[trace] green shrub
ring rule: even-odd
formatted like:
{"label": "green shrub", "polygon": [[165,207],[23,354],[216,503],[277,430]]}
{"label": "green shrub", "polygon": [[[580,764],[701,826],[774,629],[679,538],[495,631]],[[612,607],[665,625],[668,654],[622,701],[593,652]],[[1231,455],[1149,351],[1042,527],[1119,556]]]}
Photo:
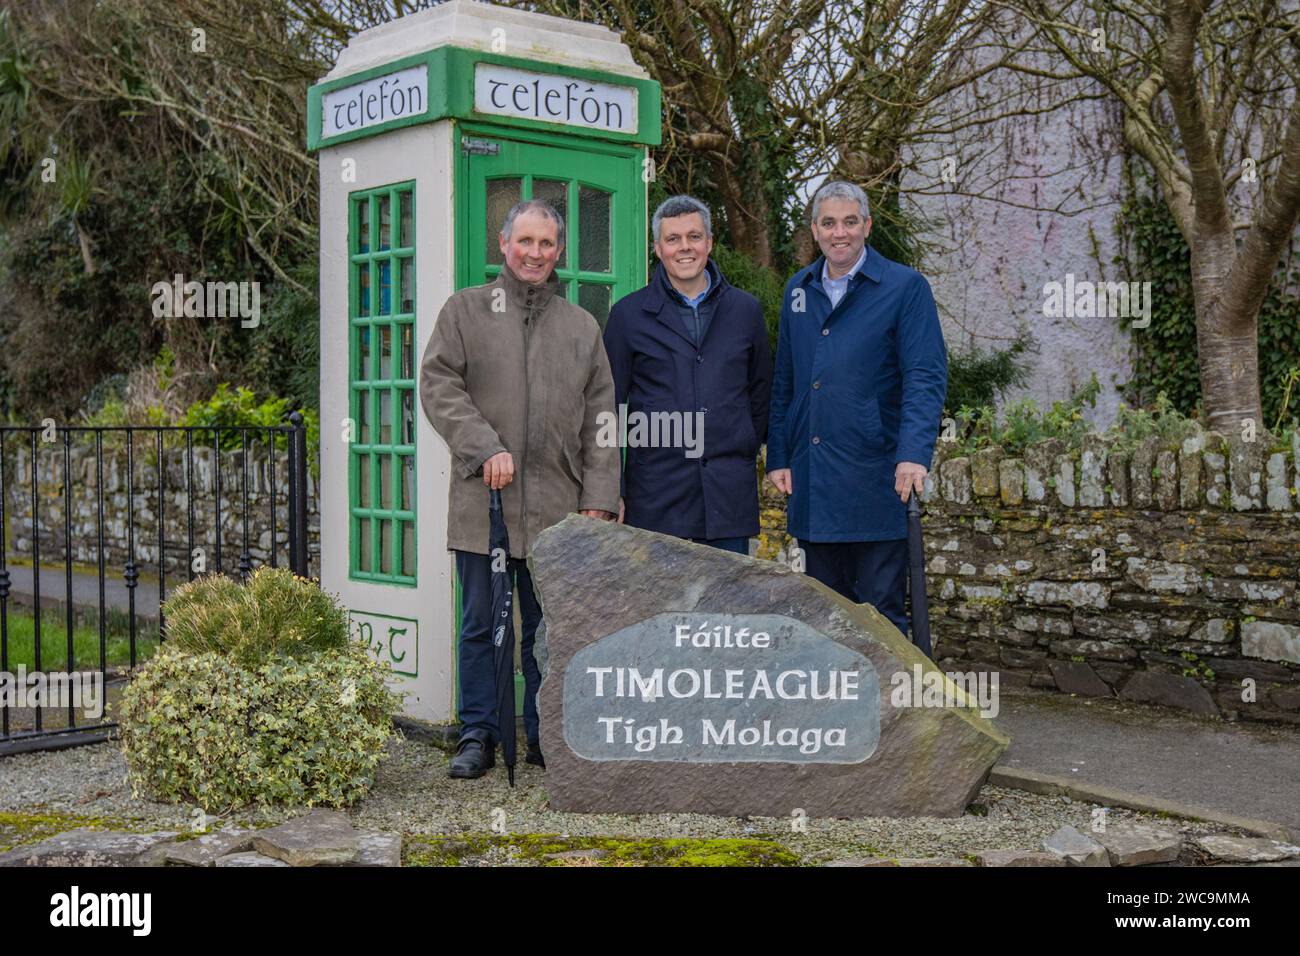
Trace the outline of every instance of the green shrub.
{"label": "green shrub", "polygon": [[[186,410],[181,425],[218,429],[222,450],[231,450],[241,447],[241,434],[239,428],[265,428],[285,425],[290,411],[289,399],[283,398],[269,398],[259,403],[253,391],[243,386],[238,386],[232,391],[230,383],[223,381],[209,399],[194,402]],[[314,475],[319,477],[319,414],[315,410],[307,409],[302,411],[306,434],[308,463]],[[275,437],[275,446],[281,450],[287,449],[287,437],[282,434]],[[261,434],[255,433],[248,436],[249,445],[266,442]]]}
{"label": "green shrub", "polygon": [[180,586],[165,603],[166,643],[188,654],[216,653],[248,667],[278,656],[301,658],[324,651],[341,649],[349,643],[346,612],[325,592],[308,579],[297,577],[287,570],[262,567],[253,572],[246,586],[223,574],[209,574]]}
{"label": "green shrub", "polygon": [[1184,440],[1201,430],[1196,420],[1186,417],[1180,413],[1164,391],[1158,394],[1153,409],[1133,408],[1121,402],[1115,421],[1105,433],[1115,451],[1130,454],[1141,442],[1154,435],[1161,449],[1178,450]]}
{"label": "green shrub", "polygon": [[1029,445],[1051,438],[1060,438],[1071,448],[1078,448],[1090,427],[1083,414],[1083,406],[1094,407],[1101,389],[1095,373],[1068,401],[1055,401],[1047,411],[1041,411],[1032,399],[1026,398],[1006,406],[1000,420],[992,405],[977,408],[963,407],[957,411],[958,445],[953,454],[968,455],[986,446],[999,445],[1008,456],[1019,456]]}
{"label": "green shrub", "polygon": [[241,806],[278,804],[346,806],[367,793],[392,730],[390,715],[398,701],[385,687],[384,670],[357,642],[344,647],[303,658],[275,657],[248,668],[218,653],[189,654],[170,643],[138,673],[121,697],[119,721],[121,740],[133,794],[163,801],[193,803],[207,811],[219,812]]}
{"label": "green shrub", "polygon": [[1005,349],[984,349],[974,346],[963,351],[949,350],[948,385],[944,404],[946,410],[958,410],[964,406],[975,409],[994,405],[1008,389],[1029,384],[1031,361],[1028,355],[1034,345],[1033,337],[1026,331],[1021,331]]}
{"label": "green shrub", "polygon": [[[127,375],[109,376],[92,390],[80,415],[84,425],[114,428],[125,426],[186,426],[207,429],[194,435],[195,444],[210,443],[217,434],[224,453],[241,448],[241,428],[286,427],[292,405],[289,398],[268,398],[258,403],[254,391],[244,386],[233,387],[227,382],[220,383],[212,395],[184,405],[180,380],[174,371],[175,358],[165,344],[152,363],[139,367]],[[313,408],[301,409],[306,437],[308,466],[314,478],[319,479],[320,424],[318,411]],[[151,465],[156,463],[152,435],[134,440]],[[268,436],[255,430],[246,436],[250,450],[264,451]],[[107,447],[121,447],[125,441],[125,432],[108,431],[102,439]],[[164,442],[170,448],[185,448],[184,436],[179,433],[165,433]],[[279,452],[288,450],[287,434],[277,433],[272,443]]]}

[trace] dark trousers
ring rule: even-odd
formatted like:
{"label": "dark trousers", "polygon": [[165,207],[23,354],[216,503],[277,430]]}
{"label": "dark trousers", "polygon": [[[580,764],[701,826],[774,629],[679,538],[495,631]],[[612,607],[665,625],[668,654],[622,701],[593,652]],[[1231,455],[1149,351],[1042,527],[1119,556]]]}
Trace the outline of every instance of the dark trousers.
{"label": "dark trousers", "polygon": [[[471,731],[486,732],[494,743],[501,738],[497,716],[497,698],[492,637],[491,581],[491,556],[456,550],[456,566],[461,588],[461,623],[458,644],[458,712],[462,725],[462,739]],[[507,568],[514,583],[514,601],[520,612],[523,630],[519,645],[525,683],[524,720],[527,741],[535,745],[540,740],[536,697],[541,681],[540,671],[533,653],[535,636],[542,616],[525,560],[508,559]],[[511,680],[513,693],[513,666],[511,662]]]}
{"label": "dark trousers", "polygon": [[871,604],[895,625],[905,637],[909,637],[906,597],[908,570],[907,539],[881,541],[833,543],[798,542],[805,555],[805,572],[853,602]]}
{"label": "dark trousers", "polygon": [[745,537],[736,537],[732,538],[718,538],[714,539],[698,538],[691,538],[691,542],[703,544],[720,549],[747,556],[749,552],[749,539]]}

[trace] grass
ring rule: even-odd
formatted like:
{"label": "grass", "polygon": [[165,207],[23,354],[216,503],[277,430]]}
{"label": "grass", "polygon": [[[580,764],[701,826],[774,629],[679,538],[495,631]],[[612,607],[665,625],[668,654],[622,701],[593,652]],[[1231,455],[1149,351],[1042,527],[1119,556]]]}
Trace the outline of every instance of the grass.
{"label": "grass", "polygon": [[[737,838],[642,838],[540,834],[501,835],[476,833],[455,835],[408,834],[404,840],[403,861],[406,866],[452,866],[481,865],[486,854],[493,850],[506,853],[513,860],[541,866],[615,866],[727,867],[742,866],[780,867],[800,865],[799,856],[771,839]],[[572,851],[587,851],[593,855],[576,859],[563,859],[555,855]]]}
{"label": "grass", "polygon": [[[29,610],[9,606],[5,618],[7,629],[7,664],[11,673],[21,665],[30,671],[35,669],[35,615]],[[41,665],[44,670],[68,670],[66,612],[47,610],[41,615]],[[80,668],[97,667],[100,659],[100,639],[97,613],[78,614],[74,612],[73,625],[73,663]],[[130,666],[129,620],[125,612],[109,609],[105,616],[105,659],[108,667]],[[136,662],[142,663],[152,657],[158,646],[157,624],[136,621]]]}

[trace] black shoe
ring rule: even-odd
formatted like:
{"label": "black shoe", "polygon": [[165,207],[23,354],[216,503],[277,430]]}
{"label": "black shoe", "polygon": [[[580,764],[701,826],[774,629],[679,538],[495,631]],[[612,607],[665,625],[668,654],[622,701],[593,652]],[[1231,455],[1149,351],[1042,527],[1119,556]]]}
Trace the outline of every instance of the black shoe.
{"label": "black shoe", "polygon": [[546,765],[539,744],[528,743],[526,752],[525,763],[539,766],[545,769]]}
{"label": "black shoe", "polygon": [[487,745],[478,737],[466,737],[459,742],[456,755],[451,760],[447,775],[452,778],[472,779],[480,777],[495,766],[495,748]]}

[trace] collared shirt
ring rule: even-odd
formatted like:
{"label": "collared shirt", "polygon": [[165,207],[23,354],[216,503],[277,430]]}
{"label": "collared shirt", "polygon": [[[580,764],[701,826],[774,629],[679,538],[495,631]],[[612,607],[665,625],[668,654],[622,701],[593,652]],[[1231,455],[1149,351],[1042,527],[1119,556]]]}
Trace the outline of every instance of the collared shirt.
{"label": "collared shirt", "polygon": [[712,284],[708,269],[704,269],[704,275],[706,279],[706,284],[704,288],[700,293],[693,297],[688,297],[674,287],[687,306],[695,310],[707,295],[711,288]]}
{"label": "collared shirt", "polygon": [[717,267],[710,258],[706,263],[705,271],[706,283],[704,290],[695,296],[688,298],[675,287],[661,263],[658,269],[667,294],[680,310],[684,327],[693,340],[698,346],[702,342],[711,322],[716,301],[707,301],[714,286],[713,275]]}
{"label": "collared shirt", "polygon": [[865,244],[863,249],[853,266],[842,276],[834,279],[829,277],[829,265],[828,261],[824,263],[822,273],[822,283],[831,302],[832,308],[836,307],[846,292],[850,278],[863,266],[866,259],[867,252]]}

